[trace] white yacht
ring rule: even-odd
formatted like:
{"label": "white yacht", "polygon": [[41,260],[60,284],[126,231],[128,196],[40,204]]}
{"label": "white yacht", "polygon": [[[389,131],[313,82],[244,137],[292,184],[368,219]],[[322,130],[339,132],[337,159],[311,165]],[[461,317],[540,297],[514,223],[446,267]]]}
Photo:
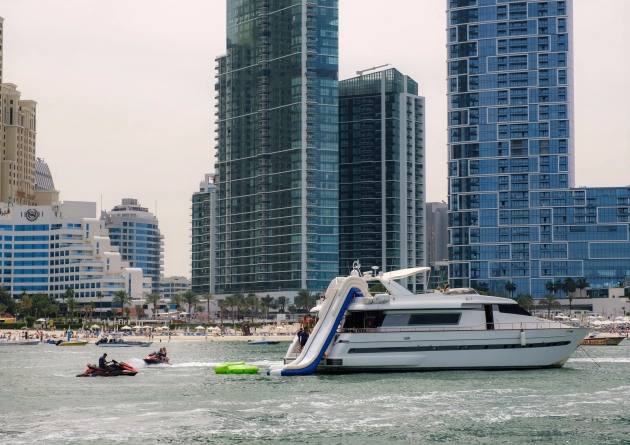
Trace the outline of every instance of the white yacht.
{"label": "white yacht", "polygon": [[[580,343],[589,333],[589,328],[575,328],[561,322],[534,317],[512,299],[479,295],[472,289],[454,289],[444,292],[414,294],[395,281],[401,279],[428,272],[429,268],[413,268],[371,276],[371,272],[361,274],[358,261],[349,277],[339,277],[331,282],[322,301],[312,310],[318,314],[318,320],[304,348],[299,352],[297,337],[292,343],[282,365],[271,366],[268,375],[306,375],[316,372],[333,373],[471,369],[485,370],[550,368],[563,366]],[[388,292],[372,295],[367,289],[378,281]]]}

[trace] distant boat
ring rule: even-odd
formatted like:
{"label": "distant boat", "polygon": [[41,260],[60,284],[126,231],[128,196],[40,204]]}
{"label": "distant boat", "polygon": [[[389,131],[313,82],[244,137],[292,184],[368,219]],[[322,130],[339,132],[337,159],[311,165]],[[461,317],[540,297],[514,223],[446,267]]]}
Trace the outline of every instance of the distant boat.
{"label": "distant boat", "polygon": [[280,343],[280,341],[272,341],[264,340],[256,341],[248,340],[248,344],[251,345],[276,345]]}
{"label": "distant boat", "polygon": [[146,347],[150,346],[153,342],[129,341],[125,340],[119,337],[111,337],[109,338],[103,338],[97,341],[95,344],[100,347]]}
{"label": "distant boat", "polygon": [[19,340],[21,339],[14,340],[0,339],[0,346],[19,346],[32,345],[36,345],[40,343],[40,341],[38,340]]}
{"label": "distant boat", "polygon": [[75,339],[77,340],[63,341],[61,343],[57,343],[57,346],[63,346],[67,347],[72,346],[84,346],[88,344],[88,340],[81,340]]}
{"label": "distant boat", "polygon": [[581,345],[604,346],[613,346],[618,345],[627,337],[618,336],[614,336],[606,337],[596,334],[586,338],[580,343]]}

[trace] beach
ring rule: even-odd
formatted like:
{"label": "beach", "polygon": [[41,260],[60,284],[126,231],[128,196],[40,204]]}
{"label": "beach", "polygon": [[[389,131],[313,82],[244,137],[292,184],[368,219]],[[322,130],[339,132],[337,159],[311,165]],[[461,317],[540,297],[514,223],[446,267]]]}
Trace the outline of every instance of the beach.
{"label": "beach", "polygon": [[[176,331],[178,332],[172,332],[170,338],[168,334],[154,334],[153,338],[149,340],[148,336],[140,335],[129,335],[122,338],[135,341],[151,341],[155,343],[194,342],[237,342],[258,341],[263,340],[289,342],[293,340],[294,334],[265,334],[257,333],[249,336],[235,335],[214,335],[210,334],[206,335],[184,335],[184,332]],[[56,339],[66,339],[63,329],[57,329],[56,331],[44,330],[44,341],[49,338]],[[99,335],[80,333],[72,336],[73,339],[86,339],[90,343],[94,343],[104,335]],[[25,330],[8,329],[0,329],[0,336],[10,334],[11,339],[20,334]],[[35,338],[37,328],[28,329],[29,337]]]}

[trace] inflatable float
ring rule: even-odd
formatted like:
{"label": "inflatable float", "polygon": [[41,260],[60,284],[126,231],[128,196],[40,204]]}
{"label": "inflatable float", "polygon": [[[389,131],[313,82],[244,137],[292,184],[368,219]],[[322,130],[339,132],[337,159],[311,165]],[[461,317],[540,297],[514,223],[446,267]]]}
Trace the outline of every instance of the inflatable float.
{"label": "inflatable float", "polygon": [[216,374],[257,374],[260,369],[256,366],[252,365],[248,365],[243,362],[231,362],[217,365],[214,369]]}

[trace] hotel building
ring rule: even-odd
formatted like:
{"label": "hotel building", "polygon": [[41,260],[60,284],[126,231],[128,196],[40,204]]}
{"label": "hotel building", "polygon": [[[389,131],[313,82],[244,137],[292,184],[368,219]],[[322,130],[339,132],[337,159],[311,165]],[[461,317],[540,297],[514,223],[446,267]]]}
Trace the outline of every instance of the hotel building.
{"label": "hotel building", "polygon": [[[97,308],[105,311],[111,307],[111,301],[116,291],[124,290],[137,301],[150,292],[150,280],[143,277],[141,269],[129,267],[128,263],[123,261],[117,247],[112,246],[102,220],[96,218],[96,203],[67,201],[49,206],[9,206],[3,203],[0,212],[0,234],[2,238],[0,249],[2,285],[18,299],[22,293],[46,293],[60,300],[67,288],[74,288],[74,296],[81,305],[93,301],[97,302]],[[104,298],[96,298],[99,291]]]}
{"label": "hotel building", "polygon": [[151,292],[159,292],[161,272],[163,271],[163,239],[158,226],[158,219],[135,199],[128,198],[122,200],[122,204],[115,206],[109,212],[101,211],[101,217],[108,232],[112,245],[118,247],[123,261],[127,261],[131,267],[142,269],[144,276],[151,279]]}

